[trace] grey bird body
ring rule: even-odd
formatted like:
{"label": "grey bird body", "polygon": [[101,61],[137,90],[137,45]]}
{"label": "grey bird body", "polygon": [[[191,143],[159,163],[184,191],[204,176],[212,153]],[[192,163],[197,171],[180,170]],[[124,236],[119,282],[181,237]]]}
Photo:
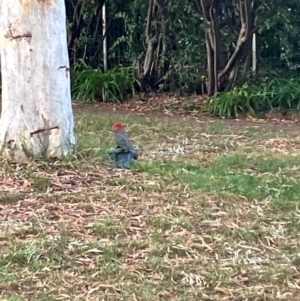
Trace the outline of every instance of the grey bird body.
{"label": "grey bird body", "polygon": [[130,152],[133,159],[137,159],[138,158],[138,154],[136,149],[129,138],[128,137],[124,130],[122,128],[117,130],[115,129],[113,130],[114,132],[116,142],[119,148],[121,148],[125,151]]}

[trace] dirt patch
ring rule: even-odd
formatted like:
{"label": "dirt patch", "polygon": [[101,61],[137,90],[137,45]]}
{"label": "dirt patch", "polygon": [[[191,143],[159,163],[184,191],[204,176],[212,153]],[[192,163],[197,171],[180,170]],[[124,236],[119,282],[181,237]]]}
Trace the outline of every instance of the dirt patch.
{"label": "dirt patch", "polygon": [[82,112],[98,114],[103,113],[109,114],[135,116],[135,118],[144,118],[146,117],[155,119],[155,118],[168,121],[181,121],[197,126],[206,125],[216,121],[221,122],[224,126],[236,128],[245,127],[258,127],[270,129],[287,132],[288,134],[299,135],[299,126],[298,121],[293,121],[281,119],[251,119],[243,118],[233,119],[213,118],[206,113],[185,113],[181,111],[171,110],[166,110],[160,111],[151,104],[147,105],[148,101],[144,102],[131,102],[130,105],[126,102],[122,104],[102,103],[92,105],[73,102],[73,108],[75,112]]}

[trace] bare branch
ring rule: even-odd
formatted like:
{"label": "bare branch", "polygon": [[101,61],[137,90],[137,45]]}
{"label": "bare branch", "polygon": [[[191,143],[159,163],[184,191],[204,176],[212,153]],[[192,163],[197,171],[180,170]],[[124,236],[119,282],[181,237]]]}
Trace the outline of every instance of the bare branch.
{"label": "bare branch", "polygon": [[251,19],[252,10],[250,0],[245,0],[245,9],[246,25],[246,36],[248,36],[249,32],[249,31],[253,29],[249,27],[252,27],[251,22],[252,17]]}
{"label": "bare branch", "polygon": [[148,8],[147,21],[145,32],[147,47],[146,55],[145,59],[144,64],[143,76],[146,77],[149,73],[151,66],[153,55],[153,43],[151,39],[151,27],[153,11],[154,2],[153,0],[149,0]]}
{"label": "bare branch", "polygon": [[200,0],[201,4],[202,11],[206,21],[207,22],[211,23],[210,22],[209,10],[211,6],[211,1],[209,0]]}
{"label": "bare branch", "polygon": [[251,4],[250,0],[240,0],[239,2],[240,6],[240,10],[241,22],[242,23],[241,28],[234,52],[224,68],[219,74],[218,76],[219,80],[232,69],[246,42],[251,38],[252,38],[253,34],[258,28],[254,27],[254,29],[252,23],[253,21],[251,16],[252,12]]}
{"label": "bare branch", "polygon": [[238,39],[236,45],[234,53],[232,55],[226,65],[220,73],[219,72],[218,78],[219,80],[226,74],[230,71],[234,64],[241,51],[244,44],[251,35],[250,34],[247,38],[245,35],[245,28],[242,27],[240,31]]}

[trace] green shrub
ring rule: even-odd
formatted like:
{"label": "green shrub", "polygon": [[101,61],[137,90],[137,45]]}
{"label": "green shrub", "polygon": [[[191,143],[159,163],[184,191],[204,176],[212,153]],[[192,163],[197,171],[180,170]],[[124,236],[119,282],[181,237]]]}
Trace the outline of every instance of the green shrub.
{"label": "green shrub", "polygon": [[288,79],[280,78],[275,78],[267,82],[265,82],[261,85],[266,87],[266,90],[270,91],[270,96],[272,100],[272,107],[278,107],[283,109],[288,108],[299,110],[300,108],[300,78],[292,78]]}
{"label": "green shrub", "polygon": [[225,117],[226,118],[230,118],[237,117],[242,114],[245,114],[250,111],[254,115],[257,109],[256,104],[253,100],[253,87],[245,84],[241,87],[234,87],[233,90],[226,92],[220,92],[215,94],[211,99],[209,108],[211,113],[215,116]]}
{"label": "green shrub", "polygon": [[260,113],[271,110],[274,108],[285,109],[291,109],[300,110],[300,78],[285,79],[283,78],[265,78],[259,85],[249,84],[247,83],[240,87],[235,87],[232,91],[216,93],[211,99],[209,107],[210,113],[216,116],[228,118],[232,118],[250,113],[255,116]]}
{"label": "green shrub", "polygon": [[135,71],[133,67],[128,67],[118,66],[103,73],[101,69],[95,69],[85,64],[83,60],[79,60],[74,65],[71,72],[72,88],[72,96],[76,99],[85,102],[92,102],[97,98],[103,101],[110,100],[121,102],[126,92],[130,91],[134,95],[136,85],[141,86],[135,75]]}

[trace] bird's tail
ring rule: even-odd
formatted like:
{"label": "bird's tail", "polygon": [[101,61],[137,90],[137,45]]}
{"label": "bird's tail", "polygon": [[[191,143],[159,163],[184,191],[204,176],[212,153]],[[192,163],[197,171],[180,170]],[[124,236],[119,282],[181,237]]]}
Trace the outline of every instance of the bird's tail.
{"label": "bird's tail", "polygon": [[135,150],[131,150],[130,152],[133,159],[136,160],[138,159],[138,152]]}

